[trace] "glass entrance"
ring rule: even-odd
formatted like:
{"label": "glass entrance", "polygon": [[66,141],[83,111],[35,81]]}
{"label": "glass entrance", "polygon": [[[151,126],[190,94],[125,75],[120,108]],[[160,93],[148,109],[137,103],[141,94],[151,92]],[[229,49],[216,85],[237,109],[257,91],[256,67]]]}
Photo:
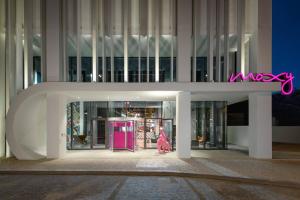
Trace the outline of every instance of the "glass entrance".
{"label": "glass entrance", "polygon": [[145,126],[144,131],[145,129],[144,136],[144,145],[146,149],[153,149],[157,148],[157,140],[159,136],[160,132],[160,128],[162,127],[172,147],[172,151],[174,149],[175,139],[175,135],[173,131],[173,119],[152,118],[145,118]]}
{"label": "glass entrance", "polygon": [[191,148],[194,149],[227,149],[227,139],[226,131],[227,127],[226,122],[227,105],[226,102],[218,101],[201,101],[197,102],[192,102],[192,117]]}
{"label": "glass entrance", "polygon": [[104,149],[108,146],[107,143],[107,139],[106,134],[107,136],[106,120],[104,119],[95,119],[91,120],[91,127],[92,137],[91,148],[94,149]]}
{"label": "glass entrance", "polygon": [[175,114],[172,110],[175,110],[170,102],[150,102],[152,101],[142,102],[137,101],[131,102],[126,101],[118,102],[114,101],[106,102],[74,102],[67,105],[67,147],[69,150],[94,149],[123,149],[132,151],[146,149],[156,149],[161,127],[163,128],[173,150],[175,146],[175,135],[173,121]]}
{"label": "glass entrance", "polygon": [[123,121],[115,120],[117,121],[110,121],[109,124],[109,135],[110,140],[109,143],[109,147],[112,151],[117,150],[125,150],[134,151],[135,149],[135,133],[134,126],[135,124],[133,120]]}

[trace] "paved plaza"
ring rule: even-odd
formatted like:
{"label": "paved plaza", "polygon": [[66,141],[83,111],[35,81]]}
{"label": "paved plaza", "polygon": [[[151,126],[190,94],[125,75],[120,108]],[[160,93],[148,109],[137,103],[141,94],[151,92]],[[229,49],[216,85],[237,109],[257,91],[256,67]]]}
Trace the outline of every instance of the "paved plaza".
{"label": "paved plaza", "polygon": [[[0,160],[0,193],[1,199],[135,199],[254,199],[300,199],[300,159],[290,159],[290,154],[273,151],[273,160],[261,160],[249,158],[246,151],[238,150],[210,150],[192,151],[192,159],[178,159],[175,152],[164,154],[158,154],[156,150],[148,150],[133,152],[112,152],[108,150],[88,150],[84,151],[70,151],[63,159],[51,160],[47,159],[35,161],[22,161],[12,158]],[[286,154],[289,159],[285,159]]]}

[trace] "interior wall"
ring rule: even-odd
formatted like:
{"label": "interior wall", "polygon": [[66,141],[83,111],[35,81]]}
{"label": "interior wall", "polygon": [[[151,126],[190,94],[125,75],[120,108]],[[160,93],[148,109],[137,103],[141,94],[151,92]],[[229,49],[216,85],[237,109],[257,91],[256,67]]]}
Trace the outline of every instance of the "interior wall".
{"label": "interior wall", "polygon": [[273,130],[272,141],[274,142],[285,143],[289,143],[300,144],[300,126],[273,126]]}
{"label": "interior wall", "polygon": [[235,144],[243,147],[247,147],[249,146],[248,131],[249,127],[247,126],[228,126],[227,130],[228,132],[228,143],[231,144]]}
{"label": "interior wall", "polygon": [[[296,144],[300,144],[300,126],[273,126],[272,129],[272,142],[285,143]],[[247,126],[228,126],[228,143],[230,144],[234,144],[245,147],[248,147],[249,143],[248,134],[249,136],[249,127]]]}

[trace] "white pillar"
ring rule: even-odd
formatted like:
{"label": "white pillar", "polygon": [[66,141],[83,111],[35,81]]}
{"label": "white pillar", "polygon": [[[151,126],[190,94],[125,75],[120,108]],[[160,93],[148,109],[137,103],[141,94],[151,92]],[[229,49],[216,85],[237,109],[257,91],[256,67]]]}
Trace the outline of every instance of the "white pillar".
{"label": "white pillar", "polygon": [[192,0],[178,0],[177,11],[178,12],[177,19],[177,47],[178,45],[177,52],[177,64],[178,62],[177,69],[177,78],[178,82],[190,82],[191,80],[191,49],[192,41],[191,43],[192,29]]}
{"label": "white pillar", "polygon": [[5,105],[6,98],[5,95],[6,80],[5,75],[5,43],[6,45],[5,36],[5,19],[7,10],[5,9],[6,5],[5,6],[6,2],[4,1],[0,1],[0,36],[0,86],[0,157],[4,157],[5,155],[5,127],[6,110]]}
{"label": "white pillar", "polygon": [[60,75],[60,68],[62,68],[62,64],[60,55],[62,54],[62,51],[60,47],[60,11],[60,0],[46,0],[46,51],[47,81],[53,82],[57,82],[61,80]]}
{"label": "white pillar", "polygon": [[179,92],[176,97],[176,150],[178,158],[190,158],[191,156],[191,96],[190,92]]}
{"label": "white pillar", "polygon": [[255,158],[272,159],[272,98],[271,93],[254,93],[249,95],[249,156]]}
{"label": "white pillar", "polygon": [[257,68],[255,72],[261,73],[262,72],[268,73],[272,72],[272,0],[259,0],[258,3],[258,31],[257,52]]}
{"label": "white pillar", "polygon": [[66,151],[66,101],[65,97],[57,94],[50,94],[48,95],[47,96],[47,158],[59,158],[63,157]]}

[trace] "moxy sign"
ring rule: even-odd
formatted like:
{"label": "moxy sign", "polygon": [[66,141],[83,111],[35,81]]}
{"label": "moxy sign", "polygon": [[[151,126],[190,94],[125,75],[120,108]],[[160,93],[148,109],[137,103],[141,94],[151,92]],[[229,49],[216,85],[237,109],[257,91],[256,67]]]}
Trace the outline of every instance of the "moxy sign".
{"label": "moxy sign", "polygon": [[232,74],[229,79],[229,82],[235,82],[240,80],[244,81],[245,80],[251,80],[257,82],[280,82],[281,84],[281,93],[284,95],[288,95],[292,94],[293,90],[294,90],[293,85],[293,81],[294,77],[292,73],[290,73],[284,72],[277,75],[275,75],[271,73],[255,73],[250,72],[249,74],[245,76],[241,73]]}

